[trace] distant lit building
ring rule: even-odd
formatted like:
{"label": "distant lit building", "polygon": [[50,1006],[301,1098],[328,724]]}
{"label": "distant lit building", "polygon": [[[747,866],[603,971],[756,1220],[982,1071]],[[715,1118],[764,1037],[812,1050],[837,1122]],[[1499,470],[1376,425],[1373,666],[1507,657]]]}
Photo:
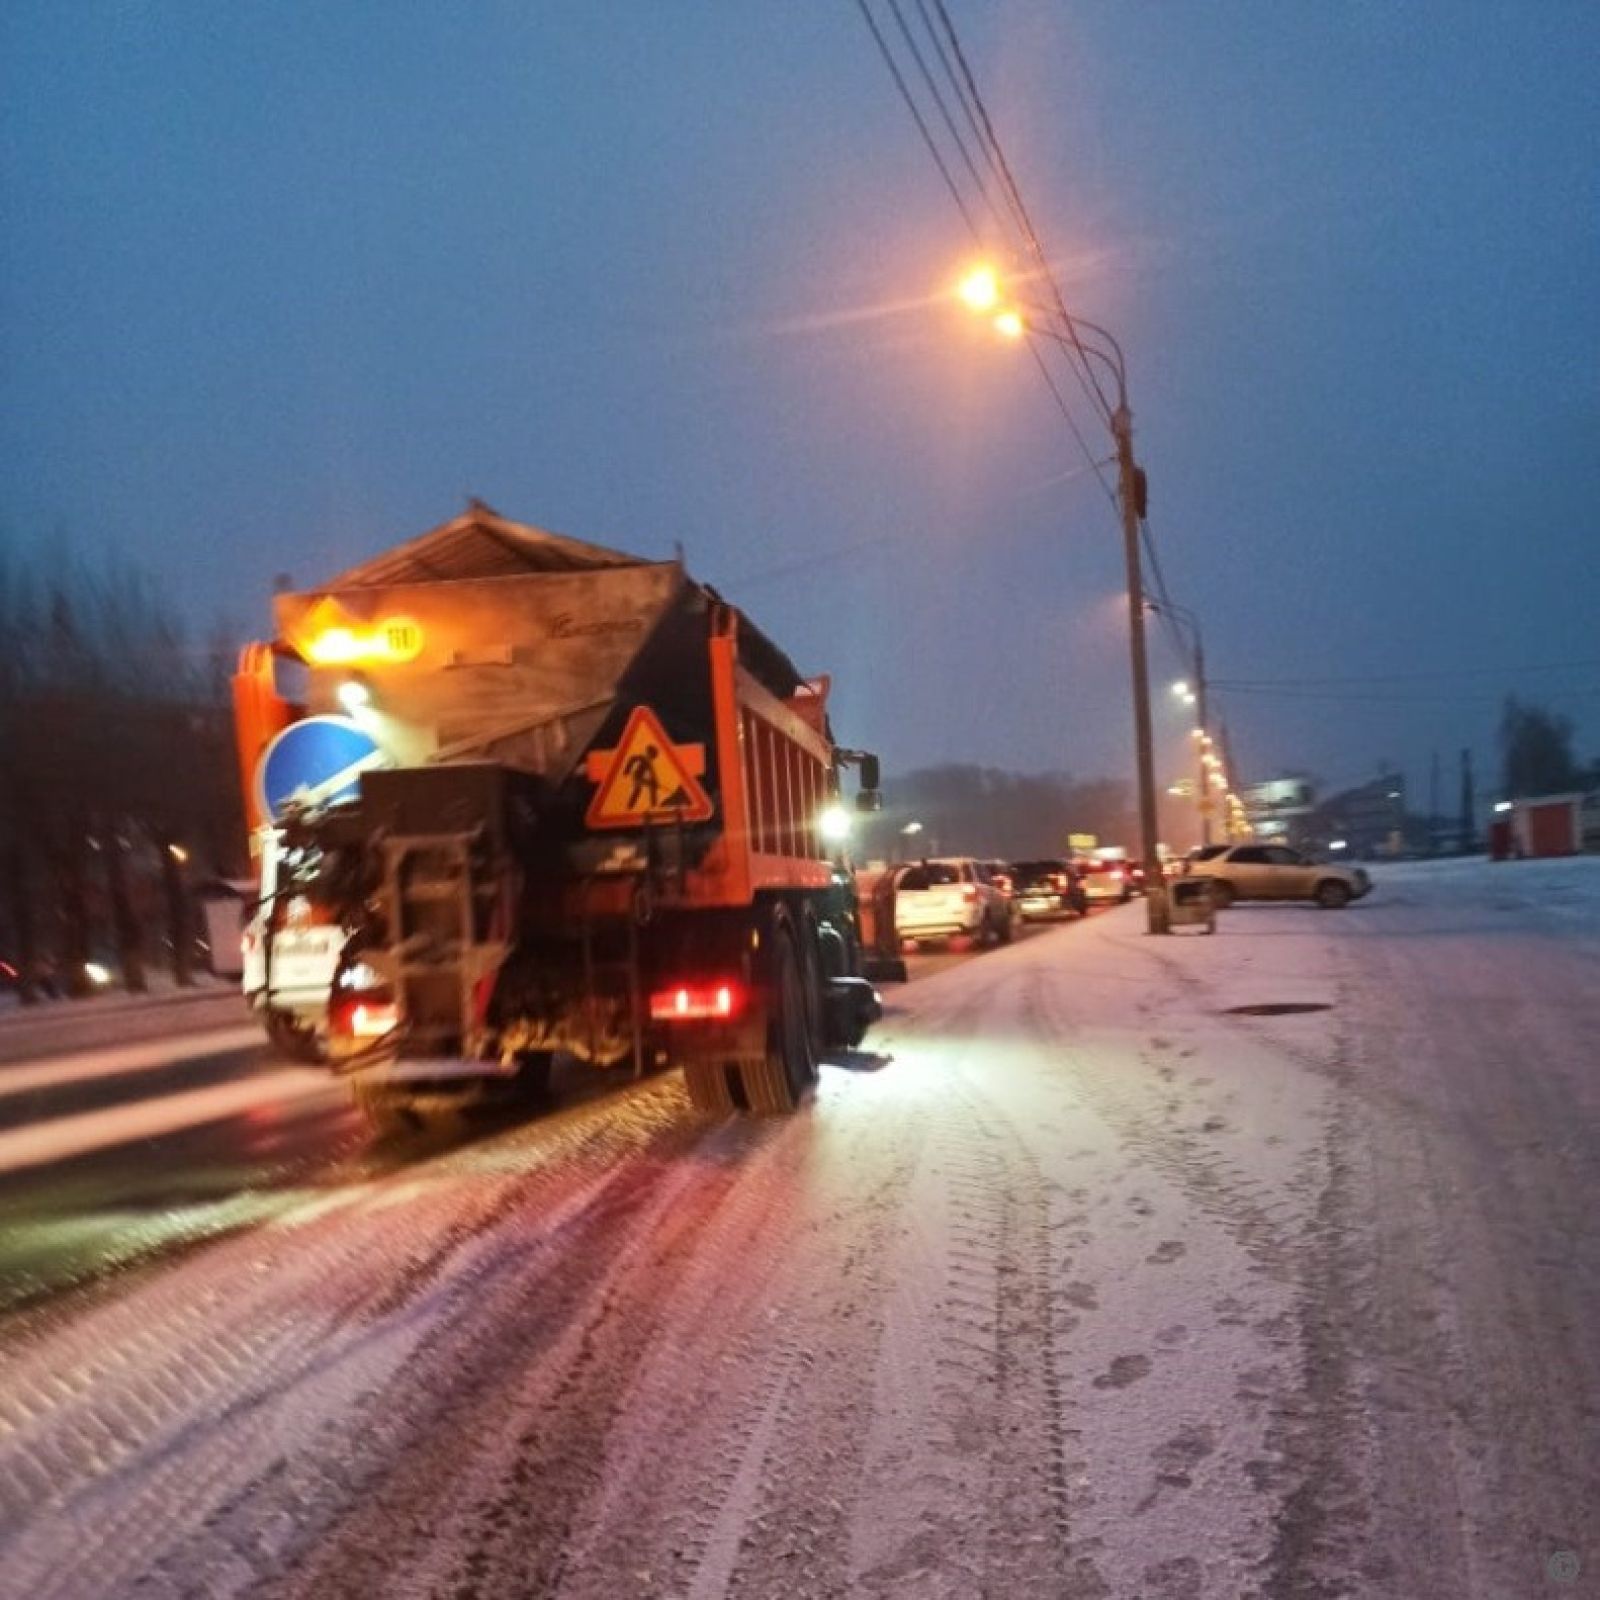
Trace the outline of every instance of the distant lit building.
{"label": "distant lit building", "polygon": [[1380,775],[1367,783],[1341,792],[1320,803],[1302,822],[1302,847],[1321,852],[1335,839],[1346,841],[1344,847],[1351,857],[1398,856],[1411,847],[1426,847],[1426,829],[1416,841],[1408,838],[1404,776],[1396,771]]}
{"label": "distant lit building", "polygon": [[1316,801],[1314,784],[1306,774],[1287,774],[1247,787],[1243,794],[1246,816],[1256,836],[1284,843],[1297,848],[1303,843],[1304,823],[1314,813]]}

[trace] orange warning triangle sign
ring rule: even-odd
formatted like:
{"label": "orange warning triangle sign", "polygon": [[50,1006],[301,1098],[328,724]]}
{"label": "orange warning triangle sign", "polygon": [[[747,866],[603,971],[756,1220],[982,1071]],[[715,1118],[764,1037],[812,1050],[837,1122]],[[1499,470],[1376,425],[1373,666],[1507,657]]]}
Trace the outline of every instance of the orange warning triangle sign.
{"label": "orange warning triangle sign", "polygon": [[615,749],[591,752],[586,759],[587,777],[598,785],[586,813],[586,825],[593,829],[642,827],[653,824],[706,821],[715,813],[712,801],[698,780],[705,772],[705,748],[703,744],[676,745],[669,739],[658,717],[648,706],[635,706]]}

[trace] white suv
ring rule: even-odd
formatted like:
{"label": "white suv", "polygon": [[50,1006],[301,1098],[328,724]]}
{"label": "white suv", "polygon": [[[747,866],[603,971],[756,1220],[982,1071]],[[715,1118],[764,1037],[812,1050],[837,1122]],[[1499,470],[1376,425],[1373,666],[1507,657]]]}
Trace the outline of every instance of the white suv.
{"label": "white suv", "polygon": [[1372,884],[1364,869],[1314,862],[1282,845],[1241,844],[1208,846],[1193,853],[1185,864],[1185,874],[1210,879],[1213,903],[1220,908],[1239,900],[1311,900],[1326,908],[1341,908],[1369,893]]}
{"label": "white suv", "polygon": [[895,882],[895,918],[898,937],[919,942],[962,934],[978,941],[1010,942],[1015,930],[1015,904],[1010,894],[996,884],[987,865],[971,858],[945,858],[921,861],[901,869]]}

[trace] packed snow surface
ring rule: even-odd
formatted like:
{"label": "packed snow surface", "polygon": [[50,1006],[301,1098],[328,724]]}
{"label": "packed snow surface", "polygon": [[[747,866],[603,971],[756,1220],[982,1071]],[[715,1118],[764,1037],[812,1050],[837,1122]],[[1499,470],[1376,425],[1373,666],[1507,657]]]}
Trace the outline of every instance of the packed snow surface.
{"label": "packed snow surface", "polygon": [[[670,1077],[618,1090],[353,1181],[306,1184],[247,1227],[0,1322],[0,1593],[38,1596],[687,1597],[1371,1597],[1477,1600],[1551,1592],[1551,1572],[1600,1573],[1600,1246],[1593,1213],[1600,1182],[1600,861],[1394,866],[1354,909],[1236,906],[1213,936],[1145,937],[1138,903],[950,966],[898,991],[867,1055],[827,1071],[815,1104],[791,1120],[705,1124]],[[1307,1007],[1256,1017],[1235,1007]]]}

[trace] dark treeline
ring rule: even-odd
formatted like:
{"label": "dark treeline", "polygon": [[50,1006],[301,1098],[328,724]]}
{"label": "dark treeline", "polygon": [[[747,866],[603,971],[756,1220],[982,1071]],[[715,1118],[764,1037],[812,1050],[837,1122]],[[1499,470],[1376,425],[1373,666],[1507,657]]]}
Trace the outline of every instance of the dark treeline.
{"label": "dark treeline", "polygon": [[130,992],[144,989],[153,963],[167,964],[180,984],[192,977],[196,930],[192,888],[205,878],[241,872],[245,853],[228,692],[234,649],[223,628],[197,646],[145,576],[119,563],[90,567],[63,555],[26,561],[0,534],[0,957],[18,972],[21,997],[89,992],[91,961],[106,966]]}
{"label": "dark treeline", "polygon": [[[1137,840],[1136,817],[1129,786],[1117,779],[1076,780],[1063,773],[1023,774],[969,765],[944,765],[912,771],[889,779],[886,790],[889,808],[863,830],[864,855],[880,859],[907,858],[927,853],[1014,860],[1065,855],[1070,832],[1093,834],[1103,843],[1130,846]],[[914,834],[902,832],[910,824],[922,825]]]}
{"label": "dark treeline", "polygon": [[1569,718],[1509,695],[1503,705],[1499,730],[1503,795],[1510,797],[1572,792],[1600,787],[1600,758],[1585,765],[1574,754],[1575,726]]}

